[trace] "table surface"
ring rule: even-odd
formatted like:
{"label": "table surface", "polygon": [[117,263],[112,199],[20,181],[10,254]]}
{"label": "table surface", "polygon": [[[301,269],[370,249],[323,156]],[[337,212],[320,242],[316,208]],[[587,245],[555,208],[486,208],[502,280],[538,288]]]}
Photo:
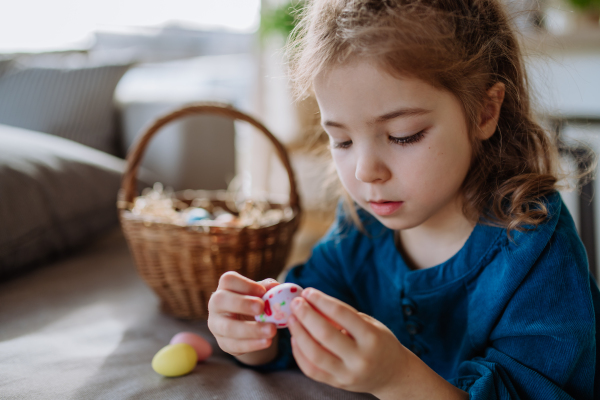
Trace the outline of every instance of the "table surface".
{"label": "table surface", "polygon": [[[0,390],[2,399],[174,399],[369,399],[370,395],[347,392],[310,380],[297,369],[264,374],[238,366],[231,357],[220,350],[204,322],[189,322],[175,319],[159,312],[157,298],[137,275],[129,252],[120,230],[116,230],[89,247],[58,262],[42,267],[29,274],[0,284]],[[194,331],[213,344],[214,354],[188,375],[180,378],[163,378],[151,369],[151,359],[158,350],[167,344],[172,336],[179,331]]]}

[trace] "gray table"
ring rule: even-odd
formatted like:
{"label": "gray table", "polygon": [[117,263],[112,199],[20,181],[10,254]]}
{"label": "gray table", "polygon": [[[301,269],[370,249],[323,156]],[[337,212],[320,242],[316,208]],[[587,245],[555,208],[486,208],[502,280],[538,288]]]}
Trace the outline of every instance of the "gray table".
{"label": "gray table", "polygon": [[[157,308],[158,300],[137,275],[121,231],[117,230],[90,247],[59,262],[49,265],[16,279],[0,284],[0,399],[9,399],[242,399],[361,399],[374,398],[369,395],[346,392],[311,380],[297,370],[263,374],[238,366],[231,357],[220,350],[204,322],[186,322],[161,314]],[[187,376],[176,378],[164,378],[151,370],[151,359],[158,350],[167,344],[172,336],[179,331],[194,331],[212,342],[215,353]]]}

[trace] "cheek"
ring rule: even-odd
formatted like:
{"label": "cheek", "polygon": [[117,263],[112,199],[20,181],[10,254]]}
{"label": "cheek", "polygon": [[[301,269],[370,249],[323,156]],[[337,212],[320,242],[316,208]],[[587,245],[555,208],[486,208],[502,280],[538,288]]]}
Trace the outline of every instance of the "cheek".
{"label": "cheek", "polygon": [[459,189],[469,169],[471,153],[470,144],[464,134],[442,134],[422,146],[419,150],[412,153],[409,162],[403,163],[405,172],[400,179],[413,189],[413,191],[426,196],[433,195],[439,196],[442,192],[455,191]]}
{"label": "cheek", "polygon": [[443,164],[443,168],[447,168],[448,173],[452,173],[454,177],[465,179],[463,178],[469,168],[471,160],[471,145],[465,128],[464,132],[462,129],[457,131],[452,135],[447,135],[445,142],[443,145],[444,150],[440,151],[438,155],[440,164]]}
{"label": "cheek", "polygon": [[346,190],[351,190],[352,185],[355,180],[355,164],[353,159],[350,154],[336,151],[332,151],[332,158],[339,178]]}
{"label": "cheek", "polygon": [[340,152],[337,154],[332,154],[338,176],[343,187],[353,200],[360,204],[362,200],[363,195],[361,192],[361,182],[356,179],[355,175],[356,167],[356,163],[350,152]]}

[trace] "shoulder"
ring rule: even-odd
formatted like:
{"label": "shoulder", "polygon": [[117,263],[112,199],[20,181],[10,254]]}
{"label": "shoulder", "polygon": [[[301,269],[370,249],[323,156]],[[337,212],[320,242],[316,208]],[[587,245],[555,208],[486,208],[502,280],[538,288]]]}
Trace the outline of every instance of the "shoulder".
{"label": "shoulder", "polygon": [[535,266],[539,268],[543,266],[548,274],[558,274],[571,273],[588,276],[588,264],[585,249],[577,232],[574,222],[559,193],[555,192],[543,200],[548,210],[548,218],[534,229],[526,229],[520,232],[514,232],[511,240],[506,240],[503,247],[503,252],[507,259],[523,270],[527,270]]}
{"label": "shoulder", "polygon": [[[472,298],[471,311],[481,318],[486,320],[489,328],[500,321],[501,328],[496,330],[497,335],[508,335],[515,326],[531,328],[539,327],[551,332],[551,326],[557,327],[561,325],[552,323],[557,320],[586,321],[593,324],[594,315],[587,256],[572,219],[559,194],[555,193],[544,200],[549,211],[548,218],[534,229],[513,233],[512,240],[508,239],[505,229],[499,237],[498,250],[483,265],[478,274],[474,275],[470,285]],[[548,322],[540,325],[531,325],[532,318]]]}
{"label": "shoulder", "polygon": [[545,224],[534,231],[522,233],[520,242],[506,245],[504,252],[509,262],[504,265],[504,273],[498,280],[494,293],[503,300],[498,303],[491,322],[491,331],[487,337],[479,337],[487,342],[492,342],[495,349],[523,365],[529,366],[563,386],[577,374],[593,380],[593,370],[588,367],[596,358],[597,305],[593,299],[598,297],[598,289],[591,281],[586,254],[571,217],[558,194],[549,199],[552,212]]}
{"label": "shoulder", "polygon": [[546,221],[534,230],[520,232],[514,235],[514,241],[507,240],[503,247],[503,277],[497,281],[509,295],[502,315],[513,324],[524,317],[523,323],[529,321],[534,317],[547,323],[543,325],[550,335],[553,327],[559,330],[584,329],[580,333],[585,335],[587,329],[594,325],[594,313],[587,257],[584,247],[578,235],[572,218],[558,193],[548,197],[546,204],[549,210],[549,215]]}

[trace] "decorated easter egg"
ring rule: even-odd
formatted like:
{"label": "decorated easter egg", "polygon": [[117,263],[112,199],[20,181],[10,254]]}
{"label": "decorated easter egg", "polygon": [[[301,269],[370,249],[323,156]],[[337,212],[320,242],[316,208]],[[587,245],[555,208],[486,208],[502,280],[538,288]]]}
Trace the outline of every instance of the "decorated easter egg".
{"label": "decorated easter egg", "polygon": [[283,283],[268,290],[262,298],[264,302],[264,311],[262,314],[255,316],[255,319],[260,322],[267,322],[274,323],[279,328],[283,328],[287,327],[288,318],[291,314],[290,304],[293,299],[300,296],[303,289],[298,285],[291,283]]}
{"label": "decorated easter egg", "polygon": [[191,372],[195,367],[197,363],[197,356],[196,352],[192,346],[186,343],[178,343],[176,344],[170,344],[164,347],[156,353],[152,360],[152,367],[155,372],[167,377],[175,377],[185,375]]}
{"label": "decorated easter egg", "polygon": [[186,209],[186,213],[185,220],[186,218],[186,223],[190,225],[195,223],[196,222],[201,221],[206,219],[210,219],[210,213],[206,210],[202,208],[193,208],[191,209]]}
{"label": "decorated easter egg", "polygon": [[213,349],[209,342],[200,336],[195,334],[191,332],[180,332],[171,339],[170,344],[184,343],[188,344],[193,347],[197,354],[197,361],[200,362],[206,359],[211,356]]}

